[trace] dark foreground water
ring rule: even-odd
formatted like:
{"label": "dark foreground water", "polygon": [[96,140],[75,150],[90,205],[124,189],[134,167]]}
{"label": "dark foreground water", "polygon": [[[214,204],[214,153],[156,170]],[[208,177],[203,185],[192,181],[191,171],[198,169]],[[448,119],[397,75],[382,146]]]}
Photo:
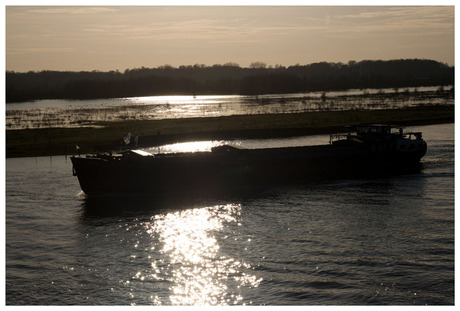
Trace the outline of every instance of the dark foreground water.
{"label": "dark foreground water", "polygon": [[380,179],[331,181],[317,184],[287,185],[266,189],[257,189],[211,198],[196,197],[191,193],[159,198],[108,198],[91,200],[82,195],[76,178],[72,176],[70,159],[55,157],[6,159],[6,304],[11,305],[200,305],[208,304],[303,305],[454,305],[454,125],[450,124],[413,128],[422,132],[429,145],[421,173]]}

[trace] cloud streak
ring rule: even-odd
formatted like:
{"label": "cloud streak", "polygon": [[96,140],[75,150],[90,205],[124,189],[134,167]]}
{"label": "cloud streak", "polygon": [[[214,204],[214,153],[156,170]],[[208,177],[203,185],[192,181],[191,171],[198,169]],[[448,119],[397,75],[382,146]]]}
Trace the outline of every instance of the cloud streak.
{"label": "cloud streak", "polygon": [[74,48],[60,47],[44,47],[40,48],[7,48],[7,53],[11,55],[22,55],[27,54],[46,53],[69,53],[77,51],[78,50]]}
{"label": "cloud streak", "polygon": [[433,34],[441,33],[445,33],[449,31],[453,31],[454,12],[445,7],[385,7],[379,10],[374,9],[371,11],[360,12],[355,14],[338,15],[333,18],[337,21],[337,26],[333,31],[339,33],[348,32],[369,34],[382,33],[386,33],[390,32],[395,35],[409,33],[426,32],[427,31]]}
{"label": "cloud streak", "polygon": [[111,13],[119,11],[118,9],[105,7],[61,7],[59,8],[46,8],[32,9],[28,10],[28,13],[35,14],[54,14],[63,15],[67,14],[76,15],[100,14]]}

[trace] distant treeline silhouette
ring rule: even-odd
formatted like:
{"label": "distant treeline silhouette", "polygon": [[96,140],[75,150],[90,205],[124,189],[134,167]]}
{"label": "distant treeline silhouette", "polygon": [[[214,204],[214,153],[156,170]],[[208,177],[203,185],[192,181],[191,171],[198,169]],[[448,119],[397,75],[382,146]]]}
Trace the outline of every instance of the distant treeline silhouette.
{"label": "distant treeline silhouette", "polygon": [[378,60],[350,61],[346,64],[322,62],[305,65],[297,65],[286,67],[277,65],[273,67],[261,62],[252,63],[248,68],[243,68],[234,63],[210,66],[200,65],[174,67],[167,65],[155,68],[146,68],[126,69],[123,73],[118,71],[100,72],[101,71],[81,72],[47,71],[22,73],[6,71],[6,102],[17,102],[44,99],[86,99],[185,94],[190,95],[215,94],[235,94],[248,95],[271,94],[374,88],[393,88],[454,85],[454,67],[432,60],[407,59],[386,61]]}

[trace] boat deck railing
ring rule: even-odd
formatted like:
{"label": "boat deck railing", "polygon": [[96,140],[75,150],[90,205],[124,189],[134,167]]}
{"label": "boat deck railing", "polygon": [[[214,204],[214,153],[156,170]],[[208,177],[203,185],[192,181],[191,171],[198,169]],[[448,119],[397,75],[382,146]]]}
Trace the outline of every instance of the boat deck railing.
{"label": "boat deck railing", "polygon": [[[331,134],[330,136],[329,143],[332,144],[337,141],[344,140],[355,140],[360,138],[363,136],[367,136],[374,137],[374,135],[378,137],[382,136],[381,135],[385,136],[386,135],[385,134],[377,133],[369,133],[358,135],[353,135],[350,133],[346,134],[342,133],[343,134]],[[393,130],[386,134],[388,138],[393,137],[398,137],[398,136],[404,139],[413,140],[422,140],[422,133],[420,132],[403,132],[402,128],[395,130]]]}

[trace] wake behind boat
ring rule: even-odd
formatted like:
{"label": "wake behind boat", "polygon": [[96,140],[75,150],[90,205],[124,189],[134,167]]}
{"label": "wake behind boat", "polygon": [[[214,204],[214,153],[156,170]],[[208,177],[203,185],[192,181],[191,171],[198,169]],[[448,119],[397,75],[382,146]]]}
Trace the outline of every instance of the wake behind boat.
{"label": "wake behind boat", "polygon": [[350,178],[404,172],[412,172],[420,169],[420,159],[426,154],[427,146],[420,132],[404,133],[402,129],[394,131],[390,125],[361,125],[356,127],[356,134],[338,135],[330,135],[330,144],[313,146],[251,149],[243,149],[228,145],[213,147],[211,151],[162,154],[151,154],[141,150],[129,150],[118,154],[106,153],[82,157],[72,156],[73,172],[78,178],[82,190],[88,195],[113,194],[153,194],[180,191],[196,191],[209,192],[227,188],[295,181],[304,182],[345,177]]}

